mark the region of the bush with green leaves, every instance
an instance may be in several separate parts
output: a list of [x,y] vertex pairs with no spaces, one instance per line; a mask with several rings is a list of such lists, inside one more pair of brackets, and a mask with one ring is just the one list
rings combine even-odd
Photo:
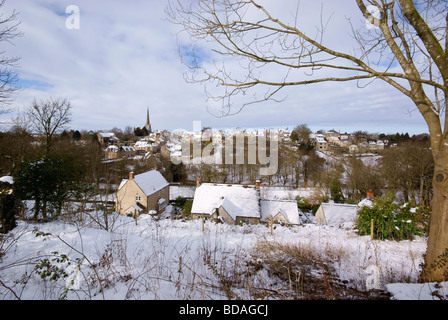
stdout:
[[424,232],[429,214],[428,209],[424,207],[415,205],[411,202],[399,203],[395,202],[393,197],[389,196],[374,199],[372,206],[363,206],[358,212],[358,216],[356,222],[356,227],[360,235],[370,235],[371,231],[371,221],[373,218],[374,224],[374,238],[382,240],[411,240],[416,236],[421,236]]
[[190,216],[192,208],[193,200],[189,199],[187,199],[183,206],[182,215],[183,218],[188,218]]
[[88,190],[88,185],[85,174],[87,169],[86,165],[78,155],[74,155],[67,153],[51,153],[36,158],[32,157],[25,157],[15,168],[13,173],[15,189],[18,198],[22,200],[34,200],[34,218],[36,221],[41,213],[43,219],[52,218],[61,214],[64,202],[69,199],[76,199],[80,197],[84,191]]

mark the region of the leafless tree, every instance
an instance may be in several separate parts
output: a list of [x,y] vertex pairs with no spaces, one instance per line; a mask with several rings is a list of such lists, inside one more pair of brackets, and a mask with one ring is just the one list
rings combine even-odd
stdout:
[[[322,40],[326,31],[327,21],[321,17],[321,24],[317,23],[317,34],[310,34],[308,30],[299,26],[297,13],[291,23],[275,16],[258,0],[197,0],[186,2],[179,0],[172,0],[167,9],[170,19],[181,26],[196,44],[205,41],[213,46],[213,51],[221,56],[238,62],[238,71],[231,69],[231,63],[206,62],[200,46],[184,57],[192,71],[189,81],[211,83],[224,88],[224,94],[214,94],[210,97],[222,100],[225,113],[230,113],[234,96],[247,94],[250,89],[267,88],[263,96],[253,96],[251,103],[278,98],[278,92],[287,87],[327,82],[368,81],[381,79],[409,98],[422,115],[428,126],[431,139],[431,148],[435,164],[433,187],[432,213],[425,268],[422,279],[433,281],[447,280],[448,266],[433,267],[448,251],[448,117],[446,110],[448,90],[448,35],[447,30],[448,20],[446,0],[354,0],[360,11],[360,17],[370,22],[372,28],[358,28],[353,20],[348,26],[358,44],[356,50],[349,53],[330,47]],[[276,73],[263,71],[276,69]],[[297,8],[295,4],[291,12]]]
[[419,204],[427,204],[429,199],[428,197],[430,184],[433,173],[433,161],[429,147],[425,144],[408,142],[394,148],[390,148],[382,153],[382,158],[380,159],[381,171],[387,183],[388,187],[395,191],[402,191],[405,202],[411,199],[415,200],[417,196],[416,192],[418,189],[418,200]]
[[33,131],[44,136],[45,140],[46,152],[49,152],[54,143],[54,136],[67,126],[71,121],[71,106],[69,101],[65,98],[55,98],[57,99],[50,98],[49,100],[37,102],[35,99],[27,110],[27,116],[30,122]]
[[369,191],[373,191],[376,195],[380,195],[384,184],[379,167],[373,164],[365,164],[361,159],[354,157],[347,157],[345,167],[346,165],[346,187],[350,195],[353,200],[358,201],[364,199]]
[[[19,58],[17,57],[9,57],[5,56],[6,50],[0,49],[0,115],[11,111],[10,105],[13,93],[19,89],[18,87],[13,85],[18,79],[17,73],[14,69],[17,65]],[[21,35],[21,34],[18,30],[18,25],[21,23],[17,21],[18,12],[14,11],[10,14],[6,15],[2,12],[6,0],[0,0],[0,42],[6,42],[11,43],[13,39]]]

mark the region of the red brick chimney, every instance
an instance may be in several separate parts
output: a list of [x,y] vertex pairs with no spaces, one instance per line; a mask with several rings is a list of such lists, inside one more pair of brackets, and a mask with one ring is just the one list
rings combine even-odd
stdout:
[[199,178],[201,177],[197,178],[197,182],[196,187],[197,187],[201,186],[202,182],[201,178]]
[[260,189],[260,180],[256,180],[255,188],[258,190]]
[[367,193],[367,199],[372,199],[374,196],[374,192],[371,190],[370,189]]
[[130,172],[129,175],[129,180],[133,180],[134,178],[134,172]]

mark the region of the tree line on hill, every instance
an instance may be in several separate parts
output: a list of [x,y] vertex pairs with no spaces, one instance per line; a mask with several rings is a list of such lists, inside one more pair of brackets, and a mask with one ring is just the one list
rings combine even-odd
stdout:
[[[306,163],[313,163],[311,170],[312,176],[310,180],[306,170],[302,171],[305,185],[323,186],[328,189],[329,197],[336,202],[358,202],[367,196],[367,191],[371,190],[378,194],[392,193],[397,195],[405,201],[414,201],[429,207],[432,194],[432,180],[434,169],[434,162],[432,157],[429,138],[429,134],[410,135],[406,133],[386,134],[382,133],[376,135],[378,139],[387,140],[392,147],[379,151],[378,157],[361,157],[353,155],[342,157],[338,161],[322,163],[316,162],[316,158],[312,157],[310,162],[305,162],[302,168],[307,169]],[[296,127],[291,134],[291,140],[299,145],[299,155],[308,157],[313,154],[313,146],[309,137],[311,132],[307,125],[302,124]],[[359,139],[369,139],[370,135],[365,131],[357,131],[351,134]],[[317,170],[312,169],[317,166]]]
[[[71,105],[66,99],[58,98],[45,101],[34,101],[28,109],[25,116],[26,120],[18,124],[9,131],[0,133],[0,175],[13,175],[15,180],[14,189],[19,199],[31,199],[35,200],[34,217],[47,219],[60,214],[64,201],[86,198],[101,192],[101,185],[105,186],[118,185],[128,174],[131,165],[137,174],[157,167],[170,182],[182,182],[194,181],[200,176],[203,182],[226,183],[253,183],[260,178],[259,174],[260,164],[248,164],[247,160],[242,164],[204,164],[174,164],[168,159],[152,157],[144,160],[135,161],[131,159],[105,163],[103,159],[103,151],[94,134],[67,129],[71,119]],[[406,140],[396,147],[383,150],[375,162],[371,163],[365,162],[369,158],[345,157],[343,161],[328,161],[317,155],[309,138],[309,130],[305,125],[292,132],[293,143],[280,143],[278,153],[278,171],[273,175],[263,177],[262,184],[295,187],[317,187],[327,191],[328,197],[337,202],[356,202],[364,198],[368,190],[373,190],[378,194],[391,191],[429,206],[431,195],[431,180],[433,169],[433,164],[428,143],[425,139],[407,139],[405,135],[396,135]],[[39,136],[33,136],[30,132],[38,132]],[[315,199],[312,201],[322,201],[326,199]],[[109,193],[114,191],[108,186]]]

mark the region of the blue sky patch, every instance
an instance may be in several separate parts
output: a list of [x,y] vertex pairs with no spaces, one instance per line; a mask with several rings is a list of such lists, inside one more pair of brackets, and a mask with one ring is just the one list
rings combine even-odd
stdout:
[[41,91],[44,91],[48,89],[53,87],[54,86],[44,81],[36,80],[22,79],[18,78],[20,79],[14,85],[23,89],[33,89]]
[[200,67],[204,61],[208,60],[208,56],[207,54],[204,50],[197,46],[193,45],[181,45],[179,49],[180,50],[180,54],[184,63],[191,67]]

